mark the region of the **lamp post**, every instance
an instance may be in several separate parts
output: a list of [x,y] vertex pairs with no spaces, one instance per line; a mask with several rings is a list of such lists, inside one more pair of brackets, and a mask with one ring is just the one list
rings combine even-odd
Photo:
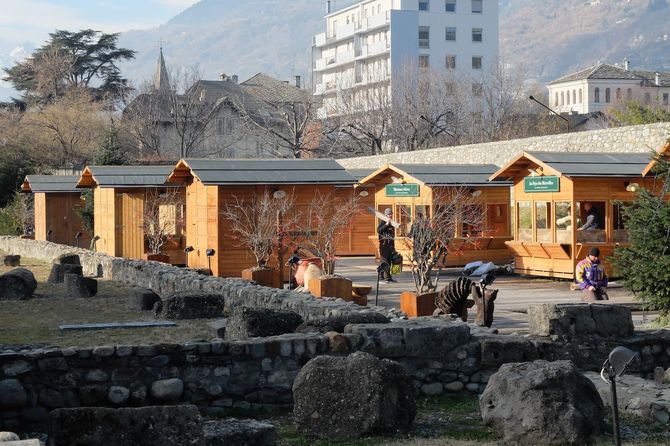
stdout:
[[79,245],[80,237],[83,235],[82,232],[78,232],[75,234],[75,238],[76,246],[77,248],[81,247]]
[[185,260],[186,262],[186,266],[188,269],[188,261],[189,253],[195,250],[193,246],[186,246],[183,251],[185,252],[186,256]]
[[569,120],[546,105],[535,98],[532,95],[528,97],[528,99],[537,103],[548,110],[552,113],[560,118],[566,122],[566,129],[569,134],[570,130]]
[[211,268],[211,257],[215,255],[216,251],[213,249],[212,248],[208,248],[207,250],[206,248],[206,254],[208,262],[208,269],[213,276],[213,274]]
[[[620,446],[621,444],[619,425],[618,407],[616,389],[616,378],[622,375],[638,354],[637,353],[623,346],[618,346],[611,351],[603,365],[600,375],[603,380],[610,383],[611,397],[611,403],[613,414],[613,429],[616,446]],[[608,375],[607,378],[603,375],[606,371]]]

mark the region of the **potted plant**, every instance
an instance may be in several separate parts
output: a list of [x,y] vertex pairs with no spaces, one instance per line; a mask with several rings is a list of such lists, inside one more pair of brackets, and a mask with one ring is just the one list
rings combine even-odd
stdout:
[[482,227],[485,221],[485,216],[468,190],[464,188],[451,188],[447,191],[434,192],[432,215],[426,215],[416,216],[412,224],[408,239],[410,247],[408,258],[416,291],[404,291],[401,295],[401,310],[410,317],[427,316],[432,315],[436,308],[435,301],[441,271],[448,255],[457,249],[453,243],[456,233],[457,226]]
[[334,276],[336,259],[335,253],[338,240],[359,212],[359,197],[353,193],[346,199],[336,198],[334,194],[323,194],[317,190],[307,209],[307,213],[302,219],[304,227],[302,244],[308,251],[321,260],[322,274],[321,278],[309,280],[309,291],[317,297],[337,297],[347,300],[352,300],[352,281],[342,277]]
[[163,246],[168,242],[173,241],[177,234],[178,228],[183,227],[182,221],[183,219],[178,209],[183,199],[183,195],[175,188],[162,189],[148,189],[145,198],[142,218],[145,239],[148,251],[144,256],[146,260],[157,261],[165,263],[170,263],[170,257],[162,252]]
[[233,238],[237,240],[240,246],[248,248],[254,254],[256,266],[242,270],[241,277],[246,280],[254,281],[261,285],[279,288],[283,286],[280,279],[279,270],[268,266],[273,253],[283,248],[281,242],[287,230],[293,227],[298,217],[292,213],[288,212],[293,206],[294,201],[293,196],[288,196],[282,191],[271,192],[266,190],[261,194],[254,194],[252,198],[248,200],[234,196],[232,200],[223,204],[222,217],[226,222]]

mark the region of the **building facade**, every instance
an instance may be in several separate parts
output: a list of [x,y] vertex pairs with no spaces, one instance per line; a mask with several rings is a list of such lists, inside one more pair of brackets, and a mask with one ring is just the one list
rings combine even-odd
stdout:
[[628,62],[624,61],[623,67],[606,64],[596,65],[558,79],[548,84],[549,102],[553,110],[560,113],[567,113],[584,114],[603,111],[629,101],[637,101],[647,106],[661,107],[670,112],[670,73],[638,70],[631,70]]
[[472,77],[473,83],[497,62],[499,45],[498,32],[498,0],[363,0],[353,5],[326,15],[326,32],[314,36],[312,53],[313,63],[312,82],[314,94],[322,98],[323,103],[319,113],[321,117],[342,114],[336,105],[338,94],[345,90],[374,91],[382,90],[391,97],[393,91],[394,77],[408,68],[430,69],[436,72],[451,72]]

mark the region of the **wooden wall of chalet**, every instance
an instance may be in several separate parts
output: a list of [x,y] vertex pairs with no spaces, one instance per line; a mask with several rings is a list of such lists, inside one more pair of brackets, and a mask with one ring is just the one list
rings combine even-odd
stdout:
[[343,201],[347,200],[352,194],[359,194],[363,189],[369,192],[366,197],[359,197],[359,210],[356,214],[355,218],[346,230],[342,232],[338,239],[337,244],[336,252],[338,256],[356,256],[373,255],[377,252],[374,244],[370,242],[369,237],[371,230],[375,225],[376,218],[368,211],[368,207],[374,208],[375,198],[374,193],[374,189],[360,187],[354,190],[352,187],[335,188],[335,193],[337,198]]
[[76,210],[79,207],[83,207],[84,203],[81,198],[79,193],[49,193],[39,192],[34,194],[35,228],[35,236],[36,240],[47,240],[49,230],[53,231],[49,238],[52,242],[66,245],[75,246],[76,242],[75,236],[79,231],[82,235],[79,239],[79,247],[88,247],[91,240],[91,236],[88,232],[84,230],[82,222]]

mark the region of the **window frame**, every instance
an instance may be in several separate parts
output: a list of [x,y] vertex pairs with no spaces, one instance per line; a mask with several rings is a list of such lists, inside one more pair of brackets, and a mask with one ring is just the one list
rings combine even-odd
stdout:
[[[483,0],[471,0],[471,13],[474,14],[483,14]],[[476,10],[474,6],[479,5],[479,10]]]
[[[430,0],[418,0],[418,11],[430,11]],[[422,6],[425,5],[425,9],[422,9]]]
[[[471,64],[473,70],[482,70],[483,68],[483,57],[481,56],[472,56],[472,59]],[[475,67],[475,61],[478,61],[478,67]]]
[[[445,0],[445,12],[448,13],[456,13],[457,11],[457,0]],[[449,10],[449,5],[453,5],[453,10]]]
[[[445,30],[445,41],[452,42],[458,41],[457,40],[457,27],[446,27]],[[453,35],[453,39],[448,38],[451,36]],[[452,33],[451,29],[452,31],[453,29],[453,34]]]
[[[475,43],[483,43],[483,28],[472,28],[472,42]],[[475,39],[477,35],[479,40]]]

